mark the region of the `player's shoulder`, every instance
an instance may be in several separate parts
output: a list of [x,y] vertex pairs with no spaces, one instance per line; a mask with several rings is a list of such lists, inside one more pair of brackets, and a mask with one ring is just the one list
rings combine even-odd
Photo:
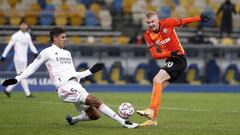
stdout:
[[148,35],[152,32],[151,29],[147,29],[144,34],[147,35]]
[[13,33],[11,37],[14,38],[12,37],[17,37],[20,33],[20,31],[16,31],[18,32]]
[[40,53],[47,54],[51,54],[49,53],[54,52],[54,48],[53,50],[52,46],[50,46],[46,48],[41,51]]

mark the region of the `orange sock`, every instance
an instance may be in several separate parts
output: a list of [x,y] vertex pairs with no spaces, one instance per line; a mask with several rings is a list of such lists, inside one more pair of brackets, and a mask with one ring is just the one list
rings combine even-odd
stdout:
[[162,91],[163,87],[161,83],[154,83],[153,86],[151,101],[149,108],[154,110],[154,118],[157,118],[159,106],[160,106]]

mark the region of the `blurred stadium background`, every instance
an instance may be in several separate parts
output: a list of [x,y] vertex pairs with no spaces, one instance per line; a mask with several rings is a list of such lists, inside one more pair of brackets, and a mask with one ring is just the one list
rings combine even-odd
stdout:
[[[18,30],[18,24],[21,19],[25,19],[30,27],[29,31],[38,50],[40,51],[50,45],[48,35],[51,28],[57,26],[61,26],[67,28],[68,44],[66,48],[72,52],[75,65],[78,71],[86,69],[98,61],[104,62],[105,66],[104,70],[84,80],[83,83],[92,90],[113,90],[122,91],[126,90],[141,91],[151,91],[151,83],[152,79],[164,61],[154,61],[150,56],[144,41],[143,36],[146,26],[144,22],[144,12],[147,10],[157,10],[160,18],[173,17],[177,18],[194,16],[198,15],[202,12],[206,12],[212,20],[206,24],[196,23],[192,23],[177,29],[177,33],[186,51],[188,59],[188,68],[185,74],[180,77],[168,90],[185,91],[240,91],[240,75],[239,71],[240,59],[240,0],[231,0],[236,6],[237,14],[233,15],[233,31],[231,35],[224,34],[220,34],[221,15],[216,14],[219,7],[225,0],[0,0],[0,52],[2,53],[12,34]],[[33,90],[50,90],[54,89],[49,80],[45,66],[41,66],[39,70],[29,79],[30,88]],[[0,70],[0,82],[7,78],[15,75],[15,71],[12,58],[14,52],[12,51],[8,54],[6,62],[1,63]],[[33,55],[29,52],[29,63],[33,60]],[[18,87],[15,89],[22,89]]]
[[[173,17],[186,17],[198,15],[202,12],[206,12],[212,20],[206,24],[192,23],[177,29],[177,33],[186,51],[188,62],[188,70],[175,82],[167,87],[163,96],[158,120],[160,124],[156,127],[142,128],[131,130],[122,128],[116,123],[104,116],[99,121],[79,123],[75,126],[66,126],[65,115],[69,113],[74,115],[78,113],[73,106],[59,102],[54,87],[49,79],[47,71],[43,64],[29,79],[30,89],[37,98],[27,99],[24,95],[19,85],[14,89],[12,98],[8,98],[1,92],[0,97],[0,135],[30,135],[35,134],[50,135],[54,134],[63,135],[95,134],[104,135],[120,135],[124,134],[133,135],[145,134],[178,135],[201,135],[205,134],[218,135],[240,135],[240,112],[239,108],[240,76],[240,4],[240,0],[231,0],[236,6],[237,14],[233,15],[233,31],[231,35],[220,34],[221,15],[216,14],[219,7],[225,0],[0,0],[0,53],[1,55],[12,34],[18,30],[18,24],[21,19],[25,19],[30,27],[29,31],[36,46],[39,51],[49,46],[49,31],[52,27],[61,26],[67,28],[68,42],[66,49],[72,52],[75,66],[78,71],[86,69],[99,61],[105,63],[105,69],[82,81],[85,88],[101,99],[116,112],[119,104],[126,101],[132,103],[136,109],[144,109],[148,105],[152,88],[152,79],[164,61],[160,60],[156,61],[152,59],[143,38],[146,28],[143,17],[146,10],[157,10],[160,18]],[[6,79],[16,75],[13,62],[13,49],[7,56],[5,61],[0,63],[0,84]],[[134,115],[131,119],[137,122],[145,122],[144,118]],[[34,59],[33,54],[29,51],[28,64]],[[5,89],[0,85],[0,90]],[[237,93],[225,93],[227,92],[239,92]],[[193,92],[204,92],[202,93],[191,93]]]

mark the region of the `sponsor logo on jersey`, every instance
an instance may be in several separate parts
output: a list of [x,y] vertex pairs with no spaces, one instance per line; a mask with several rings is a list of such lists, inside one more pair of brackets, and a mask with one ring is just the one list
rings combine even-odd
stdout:
[[168,38],[164,39],[160,41],[161,40],[157,40],[155,43],[158,45],[162,45],[167,43],[171,40],[168,36]]
[[71,64],[72,59],[67,57],[56,57],[56,61],[59,61],[61,65],[62,64]]

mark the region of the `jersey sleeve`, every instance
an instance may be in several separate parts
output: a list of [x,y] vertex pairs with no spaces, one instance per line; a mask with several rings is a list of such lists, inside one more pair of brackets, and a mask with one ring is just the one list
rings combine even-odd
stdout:
[[185,24],[193,22],[197,22],[201,20],[200,16],[195,16],[197,17],[182,18],[179,19],[171,18],[166,19],[165,23],[168,25],[172,26],[173,27],[179,27]]
[[3,52],[2,57],[6,57],[8,53],[11,49],[15,43],[15,36],[13,35],[10,40]]
[[162,52],[161,53],[157,51],[156,47],[152,46],[154,47],[149,48],[149,49],[151,56],[155,59],[163,59],[167,58],[171,56],[171,52],[170,51]]
[[47,61],[49,56],[48,55],[47,51],[45,50],[43,50],[33,62],[19,75],[15,77],[18,81],[18,82],[23,79],[26,78],[27,78],[37,70],[41,65]]
[[144,37],[145,41],[149,48],[154,46],[155,45],[153,41],[152,43],[152,41],[149,34],[146,32],[144,35]]
[[81,72],[77,72],[77,75],[79,79],[84,78],[90,75],[92,75],[92,74],[89,69]]

